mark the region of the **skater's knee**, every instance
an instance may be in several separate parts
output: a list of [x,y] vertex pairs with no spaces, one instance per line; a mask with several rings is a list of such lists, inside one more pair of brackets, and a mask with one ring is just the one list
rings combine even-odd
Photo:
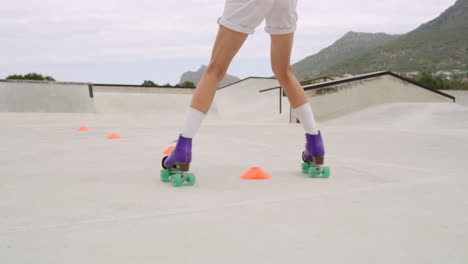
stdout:
[[206,71],[206,73],[211,75],[220,80],[222,80],[226,74],[227,70],[227,67],[223,65],[215,63],[210,63],[207,68]]
[[273,66],[272,69],[275,75],[278,80],[286,80],[290,79],[294,77],[294,73],[290,65],[282,67],[277,67]]

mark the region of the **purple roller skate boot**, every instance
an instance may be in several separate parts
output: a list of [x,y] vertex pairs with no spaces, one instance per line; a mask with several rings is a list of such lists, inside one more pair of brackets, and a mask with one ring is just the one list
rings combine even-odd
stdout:
[[195,182],[195,175],[192,173],[186,173],[189,171],[190,163],[192,159],[192,155],[191,151],[192,147],[192,138],[186,138],[180,135],[175,148],[169,156],[165,156],[162,160],[161,180],[165,182],[172,181],[172,185],[175,187],[178,187],[182,185],[185,180],[188,185],[193,185]]
[[318,135],[311,135],[306,133],[306,142],[305,149],[302,154],[302,159],[304,162],[302,165],[302,169],[304,173],[309,174],[310,177],[313,178],[320,176],[325,178],[329,177],[329,167],[323,167],[325,154],[324,147],[320,130]]
[[164,158],[163,159],[162,165],[164,169],[170,168],[174,168],[180,171],[188,171],[191,160],[192,138],[186,138],[180,135],[175,148],[170,155]]

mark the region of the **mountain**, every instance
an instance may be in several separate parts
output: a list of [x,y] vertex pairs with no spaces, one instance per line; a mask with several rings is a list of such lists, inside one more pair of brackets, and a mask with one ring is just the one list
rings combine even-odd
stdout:
[[[192,71],[188,71],[182,74],[181,78],[179,83],[184,83],[182,82],[189,81],[195,83],[196,86],[201,79],[207,67],[206,65],[202,65],[198,71],[194,72]],[[238,81],[241,79],[238,77],[226,74],[225,78],[223,79],[219,85],[219,87],[222,87]]]
[[468,0],[458,0],[455,4],[442,13],[439,17],[398,38],[382,46],[373,49],[364,54],[350,58],[343,62],[334,65],[327,69],[322,71],[321,74],[329,74],[334,75],[348,73],[352,74],[384,70],[398,71],[402,72],[415,71],[433,71],[459,69],[465,70],[468,69]]
[[354,57],[362,55],[373,49],[384,45],[398,38],[401,35],[390,35],[383,33],[371,34],[373,33],[363,33],[349,32],[330,46],[322,50],[318,53],[314,55],[306,57],[306,58],[292,65],[293,70],[300,81],[313,78],[325,71],[332,66],[343,62]]

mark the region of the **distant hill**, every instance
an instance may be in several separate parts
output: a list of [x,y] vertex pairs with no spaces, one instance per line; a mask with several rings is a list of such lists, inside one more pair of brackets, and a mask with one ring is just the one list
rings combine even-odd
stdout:
[[[182,74],[179,84],[184,82],[187,81],[195,83],[195,85],[198,85],[198,83],[201,79],[207,67],[206,65],[202,65],[199,69],[199,70],[195,72],[191,71],[188,71]],[[222,87],[238,81],[241,79],[238,77],[226,74],[225,78],[222,81],[218,86],[218,87]]]
[[318,53],[307,57],[291,66],[299,80],[305,80],[315,77],[329,68],[337,64],[342,63],[349,59],[362,55],[373,49],[384,45],[398,38],[401,35],[390,35],[383,33],[378,33],[374,34],[370,33],[363,33],[349,32],[330,46],[322,50]]
[[348,73],[354,74],[374,71],[387,70],[404,72],[413,71],[433,71],[459,69],[464,70],[468,69],[468,0],[458,0],[453,6],[449,8],[438,17],[431,21],[404,35],[399,38],[384,45],[373,49],[364,54],[350,58],[343,62],[336,64],[321,72],[323,74],[329,74],[334,75]]

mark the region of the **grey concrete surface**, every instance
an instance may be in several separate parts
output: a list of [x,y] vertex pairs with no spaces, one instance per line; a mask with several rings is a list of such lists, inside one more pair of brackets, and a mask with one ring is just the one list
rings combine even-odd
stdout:
[[162,87],[148,87],[136,86],[114,85],[110,85],[94,84],[93,87],[94,91],[98,93],[117,93],[124,94],[128,93],[149,94],[193,94],[194,88],[184,88]]
[[[279,82],[275,79],[257,78],[250,78],[218,90],[214,99],[213,106],[216,108],[219,115],[223,120],[234,120],[238,119],[247,120],[276,120],[280,118],[279,113],[280,102],[278,89],[260,93],[261,90],[279,86]],[[290,105],[287,97],[282,97],[282,109],[283,113],[289,112]],[[283,118],[284,123],[290,121]]]
[[[373,106],[389,103],[420,102],[454,102],[451,98],[446,97],[390,75],[383,75],[381,76],[341,83],[333,84],[336,81],[331,81],[329,86],[317,89],[305,90],[310,103],[314,105],[315,116],[319,119],[323,121],[339,117],[348,113],[358,111]],[[293,110],[291,120],[296,120],[295,112]],[[348,79],[357,78],[355,76]],[[342,81],[338,79],[336,82]]]
[[[300,172],[300,156],[304,143],[304,133],[301,125],[263,121],[206,119],[194,142],[194,157],[191,169],[197,176],[197,185],[175,188],[159,180],[161,153],[180,132],[184,118],[167,119],[166,115],[130,115],[0,113],[0,263],[315,263],[468,263],[468,223],[468,108],[459,104],[447,103],[392,103],[369,108],[320,124],[326,146],[327,162],[332,174],[331,179],[310,179]],[[245,181],[237,177],[254,165],[263,169],[273,177],[265,181]],[[122,140],[106,140],[111,132],[122,136]],[[79,126],[89,126],[89,132],[76,132]]]
[[95,113],[94,99],[90,97],[89,84],[85,83],[48,82],[44,81],[28,81],[0,80],[0,112],[33,112],[84,113]]
[[468,91],[460,90],[445,90],[442,92],[444,92],[453,96],[456,98],[456,103],[461,105],[468,106]]

